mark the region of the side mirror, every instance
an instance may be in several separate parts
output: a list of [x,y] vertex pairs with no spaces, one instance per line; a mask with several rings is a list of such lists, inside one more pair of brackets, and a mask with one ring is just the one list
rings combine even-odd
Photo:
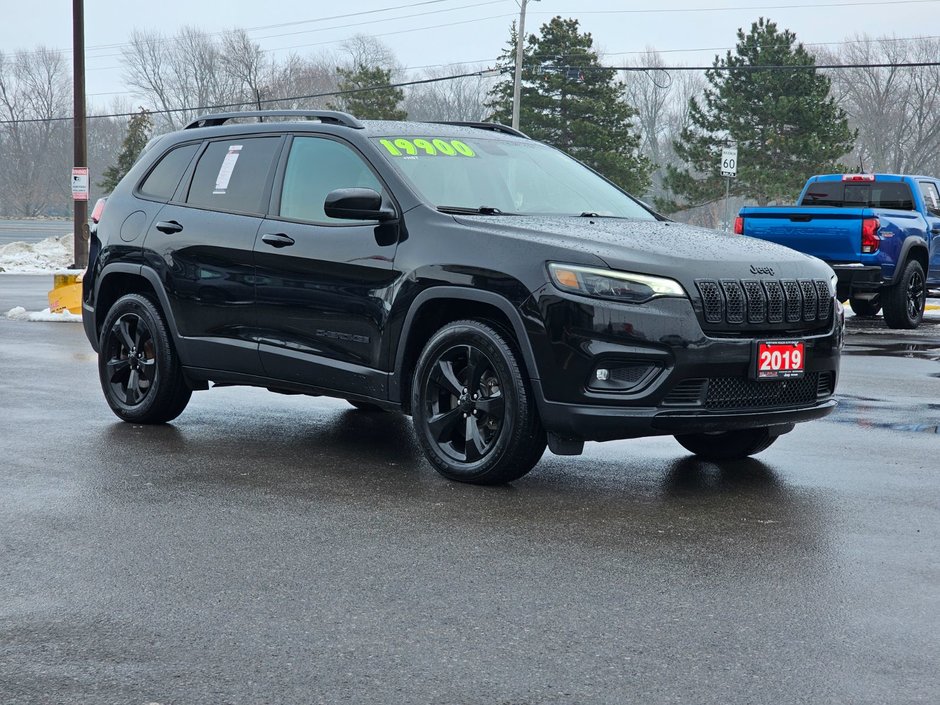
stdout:
[[329,217],[338,219],[387,221],[395,219],[397,213],[391,208],[383,205],[382,196],[376,191],[366,188],[345,188],[333,190],[327,195],[324,205],[325,214]]

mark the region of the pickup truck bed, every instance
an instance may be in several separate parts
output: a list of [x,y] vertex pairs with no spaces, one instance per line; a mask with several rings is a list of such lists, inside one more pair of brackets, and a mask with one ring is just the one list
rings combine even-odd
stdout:
[[848,300],[858,315],[875,315],[883,308],[886,322],[894,328],[914,328],[921,322],[928,288],[940,288],[940,182],[932,178],[889,175],[829,175],[812,177],[804,188],[797,207],[745,207],[740,211],[735,230],[744,235],[781,244],[826,261],[838,275],[837,295],[843,301]]

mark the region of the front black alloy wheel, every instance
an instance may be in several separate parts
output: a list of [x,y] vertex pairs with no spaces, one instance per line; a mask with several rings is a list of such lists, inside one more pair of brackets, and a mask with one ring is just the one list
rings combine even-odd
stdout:
[[99,377],[106,400],[116,415],[126,421],[145,424],[164,423],[175,418],[183,411],[191,396],[192,391],[185,381],[165,323],[159,311],[150,300],[138,294],[129,294],[119,299],[110,309],[102,327],[99,343]]
[[412,411],[419,441],[426,455],[439,472],[450,479],[480,484],[501,484],[520,478],[531,469],[544,452],[546,440],[521,363],[509,336],[483,322],[468,320],[447,324],[428,342],[417,363],[412,392]]

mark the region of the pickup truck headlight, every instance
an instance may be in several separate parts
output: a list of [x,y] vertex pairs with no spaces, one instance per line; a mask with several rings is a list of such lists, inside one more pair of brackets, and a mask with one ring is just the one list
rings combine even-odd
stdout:
[[666,296],[687,298],[686,292],[679,283],[671,279],[619,271],[556,263],[550,263],[548,267],[552,281],[560,290],[591,297],[633,303],[642,303],[653,298]]
[[834,272],[830,277],[829,281],[829,285],[830,291],[833,296],[836,296],[837,291],[838,277]]

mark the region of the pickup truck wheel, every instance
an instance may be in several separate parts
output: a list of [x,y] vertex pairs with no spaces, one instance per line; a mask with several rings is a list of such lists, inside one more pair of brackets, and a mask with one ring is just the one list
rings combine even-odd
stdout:
[[870,300],[851,298],[850,305],[855,315],[859,317],[875,317],[881,310],[881,305],[877,298]]
[[184,379],[179,360],[166,324],[158,308],[147,298],[138,294],[128,294],[119,299],[108,312],[102,327],[99,343],[99,377],[106,400],[115,414],[125,421],[142,424],[160,424],[173,420],[183,411],[190,399],[192,391]]
[[439,473],[450,479],[462,482],[491,485],[511,482],[528,473],[543,454],[547,440],[538,415],[534,398],[520,357],[511,338],[488,324],[473,320],[462,320],[445,325],[428,341],[417,362],[412,389],[412,412],[418,440],[426,456]]
[[760,452],[767,448],[777,439],[778,435],[772,435],[767,427],[725,432],[676,435],[675,439],[685,448],[701,458],[712,461],[726,461],[742,459]]
[[888,327],[899,329],[916,329],[922,320],[925,308],[927,292],[923,268],[917,260],[910,260],[906,264],[896,284],[886,289],[882,295],[883,314]]

